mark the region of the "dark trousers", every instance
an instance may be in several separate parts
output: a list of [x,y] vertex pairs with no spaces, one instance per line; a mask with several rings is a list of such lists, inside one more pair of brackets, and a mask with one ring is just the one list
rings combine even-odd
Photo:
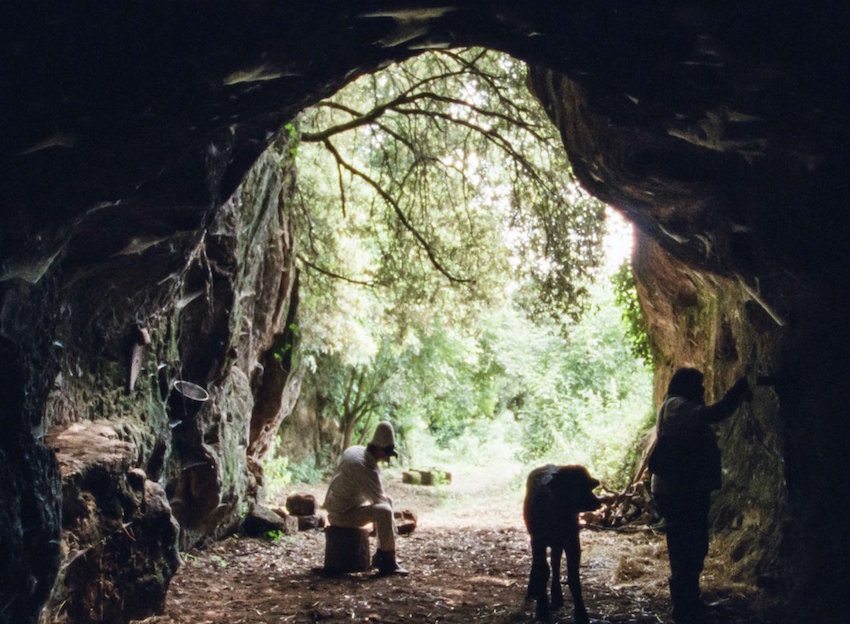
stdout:
[[671,570],[669,581],[674,620],[679,616],[687,616],[698,606],[700,593],[699,579],[709,547],[708,514],[710,502],[710,492],[690,492],[672,495],[659,495],[655,497],[659,512],[664,517],[666,524],[666,537]]

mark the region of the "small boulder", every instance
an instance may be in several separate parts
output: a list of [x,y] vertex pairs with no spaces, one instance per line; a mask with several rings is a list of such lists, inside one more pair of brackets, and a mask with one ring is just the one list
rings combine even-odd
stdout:
[[286,502],[286,508],[291,515],[298,516],[312,516],[316,514],[316,497],[310,494],[299,494],[295,493],[287,497]]
[[247,515],[242,523],[241,530],[242,534],[253,537],[262,537],[266,536],[270,533],[279,532],[288,535],[295,533],[298,529],[298,523],[297,519],[291,516],[284,518],[268,508],[257,504]]
[[298,528],[299,531],[314,530],[325,527],[324,517],[315,514],[313,515],[294,516],[297,518]]

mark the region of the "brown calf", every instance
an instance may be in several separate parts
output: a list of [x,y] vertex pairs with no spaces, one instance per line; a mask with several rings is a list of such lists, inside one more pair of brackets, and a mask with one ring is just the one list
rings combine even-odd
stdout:
[[531,538],[532,562],[526,600],[536,599],[536,615],[539,620],[548,619],[550,606],[546,586],[549,575],[549,566],[546,559],[547,547],[551,549],[552,584],[551,589],[551,608],[558,609],[564,604],[560,580],[560,564],[562,552],[566,552],[567,566],[567,583],[572,593],[576,624],[588,624],[589,620],[582,596],[579,573],[581,551],[579,537],[578,512],[598,509],[602,504],[592,491],[600,482],[593,478],[583,466],[575,465],[559,466],[547,465],[535,469],[529,474],[523,511],[525,523]]

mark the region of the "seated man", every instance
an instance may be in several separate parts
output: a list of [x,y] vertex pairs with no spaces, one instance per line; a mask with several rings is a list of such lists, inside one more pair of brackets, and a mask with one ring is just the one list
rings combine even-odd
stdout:
[[345,450],[329,486],[323,506],[328,512],[328,521],[330,525],[343,527],[358,528],[370,523],[374,525],[377,536],[377,549],[373,562],[380,576],[396,574],[405,575],[409,573],[396,562],[395,541],[397,531],[391,499],[384,491],[378,466],[379,461],[387,461],[396,455],[394,430],[390,422],[384,421],[377,425],[371,441],[367,446],[353,446]]

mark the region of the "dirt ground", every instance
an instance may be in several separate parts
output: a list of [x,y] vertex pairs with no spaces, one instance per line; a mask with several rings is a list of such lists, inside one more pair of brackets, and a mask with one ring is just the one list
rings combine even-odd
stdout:
[[[398,509],[409,509],[418,514],[418,527],[412,535],[400,537],[397,546],[400,562],[412,572],[409,576],[377,578],[373,572],[327,578],[315,572],[323,564],[324,538],[320,529],[274,540],[234,537],[183,554],[184,563],[171,583],[164,614],[146,619],[137,624],[261,624],[329,622],[414,623],[514,623],[534,621],[534,606],[523,602],[531,557],[521,515],[521,481],[516,481],[511,492],[487,488],[456,478],[452,485],[433,488],[406,485],[391,477],[386,485]],[[667,561],[663,535],[649,530],[629,533],[585,529],[582,533],[583,556],[581,573],[585,600],[593,624],[614,623],[663,623],[668,622]],[[716,623],[753,623],[759,621],[748,611],[753,589],[730,581],[724,573],[724,560],[712,548],[703,578],[704,598],[716,603]],[[325,487],[304,485],[287,488],[272,504],[280,504],[289,493],[314,493],[321,502]],[[570,592],[564,586],[566,607],[552,616],[555,623],[573,622]]]

